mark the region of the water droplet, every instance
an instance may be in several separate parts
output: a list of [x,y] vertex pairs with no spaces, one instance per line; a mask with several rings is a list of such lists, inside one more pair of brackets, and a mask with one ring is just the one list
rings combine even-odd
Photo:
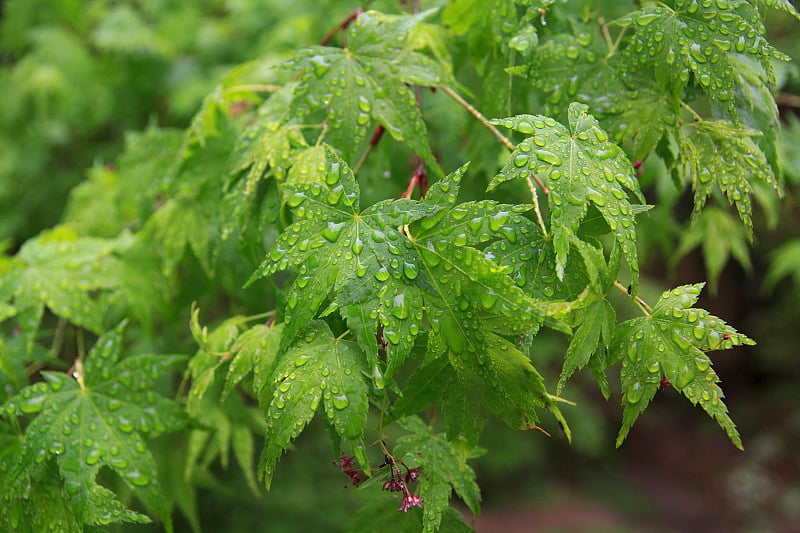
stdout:
[[542,161],[556,166],[562,165],[563,161],[561,157],[554,153],[549,151],[543,150],[537,150],[535,153],[537,158]]
[[344,409],[348,407],[350,402],[346,395],[342,394],[332,396],[332,403],[334,408],[340,410]]
[[327,226],[322,232],[322,234],[328,241],[333,242],[337,241],[342,231],[346,224],[343,222],[335,222],[329,221]]
[[480,294],[480,302],[483,307],[487,309],[494,307],[499,297],[494,293],[488,290]]
[[403,272],[408,279],[413,279],[417,278],[419,271],[418,266],[414,263],[404,262],[403,267]]
[[639,26],[643,27],[648,25],[654,21],[660,18],[661,15],[659,13],[651,12],[645,12],[647,13],[642,13],[635,17],[635,21]]
[[138,470],[134,469],[134,470],[127,472],[124,476],[125,479],[134,486],[141,487],[147,486],[150,482],[149,478]]

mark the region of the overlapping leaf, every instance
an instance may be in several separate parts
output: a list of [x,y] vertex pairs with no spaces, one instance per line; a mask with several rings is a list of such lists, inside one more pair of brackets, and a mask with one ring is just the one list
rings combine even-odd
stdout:
[[349,443],[362,466],[368,467],[363,436],[368,407],[367,391],[368,387],[364,375],[366,369],[362,352],[355,343],[335,338],[328,326],[323,321],[313,321],[289,348],[278,359],[270,386],[274,396],[266,411],[267,425],[267,435],[262,461],[265,484],[270,487],[276,461],[294,438],[300,434],[322,403],[325,419],[335,434]]
[[409,468],[419,468],[421,475],[419,483],[419,494],[423,499],[423,530],[434,531],[439,527],[443,515],[449,506],[449,501],[453,490],[476,516],[480,510],[480,492],[475,480],[475,472],[465,463],[470,456],[460,452],[441,434],[437,434],[420,419],[415,416],[399,420],[400,426],[411,434],[398,439],[393,453],[399,459],[403,460]]
[[711,367],[711,361],[705,352],[741,345],[756,344],[751,339],[739,333],[719,318],[693,306],[699,297],[703,284],[683,286],[664,292],[652,311],[652,316],[632,319],[620,324],[615,333],[611,350],[615,359],[622,360],[621,376],[623,393],[623,424],[617,439],[618,446],[622,443],[634,422],[651,401],[660,386],[662,375],[694,405],[698,404],[717,421],[737,447],[742,448],[741,439],[722,399],[724,395],[718,384],[719,378]]
[[183,357],[145,354],[120,359],[124,322],[97,341],[83,363],[76,363],[75,378],[62,373],[42,372],[45,381],[25,388],[1,406],[4,413],[25,416],[36,415],[28,425],[13,476],[26,475],[32,468],[50,458],[55,459],[76,515],[82,523],[99,524],[131,520],[140,515],[131,514],[109,491],[95,482],[98,472],[103,465],[116,472],[129,488],[135,492],[148,508],[162,515],[166,510],[159,492],[156,464],[140,434],[174,431],[184,427],[184,417],[181,408],[151,390],[155,381],[171,368],[182,361]]
[[612,90],[603,86],[603,92],[591,100],[592,111],[602,117],[603,124],[617,143],[621,145],[630,140],[632,159],[642,161],[654,150],[666,131],[677,126],[678,118],[675,108],[679,105],[676,100],[669,97],[666,90],[659,85],[655,80],[637,73],[626,75],[624,84]]
[[559,114],[570,102],[583,97],[585,93],[603,95],[625,89],[618,74],[608,61],[603,59],[600,53],[592,46],[593,36],[588,32],[580,32],[576,35],[568,34],[560,34],[543,41],[536,49],[529,61],[524,64],[507,68],[508,72],[528,79],[532,85],[542,91],[548,108],[544,111]]
[[[411,328],[395,323],[410,317],[419,322],[417,298],[407,287],[418,275],[419,265],[408,254],[410,244],[397,228],[436,211],[436,207],[423,205],[411,200],[386,200],[359,212],[359,191],[351,170],[337,155],[327,149],[324,173],[319,181],[293,182],[285,184],[288,205],[293,208],[295,222],[283,233],[251,280],[290,268],[297,269],[298,276],[288,291],[284,332],[281,344],[284,349],[307,323],[315,317],[324,301],[332,294],[340,305],[362,304],[367,299],[373,307],[364,310],[367,316],[382,308],[382,326],[394,331]],[[409,347],[399,339],[396,345]]]
[[693,74],[695,81],[711,98],[731,108],[736,83],[734,66],[731,61],[732,54],[736,53],[749,55],[768,67],[769,61],[774,58],[788,60],[787,56],[779,52],[767,42],[760,14],[750,3],[740,0],[709,1],[691,0],[676,0],[673,9],[665,4],[648,6],[618,20],[616,24],[635,28],[636,32],[631,42],[624,52],[626,60],[633,71],[644,66],[665,65],[671,78],[686,85]]
[[715,207],[707,207],[687,231],[683,232],[673,261],[677,261],[697,247],[701,247],[704,261],[710,284],[711,293],[715,294],[720,275],[731,256],[749,273],[753,272],[747,242],[749,236],[733,214]]
[[691,136],[681,133],[679,139],[681,148],[680,159],[691,177],[694,191],[694,213],[699,213],[716,186],[724,193],[730,204],[735,205],[748,233],[752,232],[752,213],[751,196],[753,192],[751,181],[760,181],[780,192],[778,184],[766,157],[753,140],[760,133],[746,128],[737,128],[725,121],[701,121],[694,124],[695,130]]
[[520,142],[506,165],[490,184],[491,189],[504,182],[515,179],[529,180],[535,174],[541,178],[549,190],[548,203],[550,210],[552,238],[556,253],[556,269],[559,279],[564,279],[564,269],[570,249],[570,234],[577,233],[591,203],[601,213],[617,240],[634,278],[634,286],[638,278],[638,256],[636,244],[634,210],[628,198],[627,188],[639,200],[643,199],[632,166],[621,149],[610,141],[595,119],[587,111],[587,105],[572,103],[569,108],[569,127],[565,127],[551,118],[543,116],[521,115],[510,118],[493,120],[494,123],[531,136]]
[[331,143],[343,152],[345,160],[351,163],[355,151],[366,137],[368,127],[373,119],[379,121],[394,138],[409,145],[426,163],[430,169],[440,169],[427,142],[425,125],[412,92],[406,85],[439,86],[450,78],[442,67],[424,55],[404,48],[409,30],[428,13],[407,17],[385,15],[375,12],[367,12],[358,17],[347,35],[347,49],[317,46],[299,50],[290,64],[304,73],[295,91],[292,110],[301,116],[323,108],[327,115]]
[[50,231],[26,242],[9,264],[9,269],[0,279],[0,302],[13,303],[19,323],[26,338],[26,350],[30,353],[45,308],[77,325],[100,333],[105,310],[101,301],[94,295],[99,291],[115,288],[119,283],[115,273],[117,261],[113,254],[119,246],[119,241],[107,239],[80,238],[65,228]]
[[301,125],[287,121],[292,92],[296,85],[291,83],[284,86],[260,106],[253,121],[236,140],[234,161],[232,173],[237,174],[243,170],[248,169],[244,190],[246,195],[252,194],[259,179],[269,170],[279,181],[283,179],[291,160],[294,149],[305,147],[307,143],[301,131]]

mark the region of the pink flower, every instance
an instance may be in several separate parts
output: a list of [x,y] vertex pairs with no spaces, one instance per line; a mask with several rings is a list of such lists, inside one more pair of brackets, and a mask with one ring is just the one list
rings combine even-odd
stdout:
[[399,507],[398,511],[407,512],[410,508],[415,507],[423,508],[423,498],[413,494],[407,493],[403,498]]

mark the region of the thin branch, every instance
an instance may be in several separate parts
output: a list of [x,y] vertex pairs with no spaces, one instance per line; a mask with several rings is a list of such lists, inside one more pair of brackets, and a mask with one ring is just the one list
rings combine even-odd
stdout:
[[340,22],[325,35],[322,40],[320,44],[324,46],[328,45],[335,35],[341,30],[345,30],[359,15],[363,13],[363,8],[357,8],[348,15],[345,19]]
[[[644,314],[648,319],[652,318],[652,314],[653,310],[645,301],[638,296],[634,297],[634,300],[637,306],[641,309]],[[628,288],[623,285],[622,283],[615,279],[614,286],[626,294],[630,296],[630,292]]]
[[777,104],[789,107],[800,108],[800,96],[794,94],[782,92],[777,95],[775,99]]
[[628,27],[624,26],[621,30],[611,48],[608,55],[609,57],[615,53],[619,47],[620,43],[621,43],[622,39],[626,32]]
[[283,86],[271,84],[242,84],[225,88],[223,92],[227,94],[229,93],[244,92],[278,92]]
[[541,212],[538,199],[538,195],[535,187],[533,182],[529,175],[526,180],[530,189],[533,201],[534,209],[538,222],[546,240],[548,238],[548,234],[546,228]]
[[49,353],[49,357],[54,360],[58,358],[60,353],[63,346],[64,337],[66,328],[67,322],[64,318],[60,317],[59,318],[54,336]]
[[609,32],[606,22],[604,17],[599,17],[598,22],[600,26],[601,32],[609,50],[610,55],[613,48],[614,48],[614,44]]
[[452,98],[474,116],[481,124],[492,132],[492,133],[508,150],[513,152],[516,146],[493,125],[486,118],[483,114],[470,104],[448,86],[442,85],[440,87],[442,91]]
[[353,172],[356,176],[361,169],[370,154],[380,141],[385,131],[384,125],[379,124],[374,131],[369,144],[357,162],[353,169]]
[[688,111],[694,118],[696,122],[703,122],[704,120],[692,107],[685,103],[686,102],[680,101],[681,107],[682,107]]

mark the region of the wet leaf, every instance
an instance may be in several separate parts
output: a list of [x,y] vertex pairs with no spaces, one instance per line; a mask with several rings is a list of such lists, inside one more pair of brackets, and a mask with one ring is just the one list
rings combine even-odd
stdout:
[[56,372],[42,372],[45,381],[27,387],[8,400],[0,409],[4,416],[12,414],[32,418],[25,432],[25,437],[11,477],[25,475],[45,461],[54,459],[64,482],[64,488],[79,522],[98,525],[127,521],[141,521],[141,515],[131,512],[120,503],[112,492],[96,483],[96,478],[101,467],[108,467],[137,495],[148,508],[163,518],[167,510],[160,493],[156,464],[141,435],[179,430],[185,426],[185,416],[177,405],[153,392],[152,387],[155,381],[184,360],[181,356],[154,355],[142,354],[121,359],[123,324],[100,337],[82,364],[76,363],[75,377]]
[[589,113],[586,105],[573,103],[569,108],[569,126],[565,127],[551,118],[539,115],[521,115],[504,119],[495,119],[492,123],[530,135],[518,144],[502,171],[490,181],[490,190],[505,182],[516,179],[524,180],[531,179],[534,174],[540,177],[549,190],[548,203],[550,210],[552,238],[556,253],[556,272],[559,279],[565,279],[564,272],[570,248],[570,233],[577,233],[591,203],[600,212],[614,235],[633,275],[634,290],[638,282],[638,255],[636,241],[634,211],[628,196],[628,190],[637,200],[644,201],[631,164],[620,148],[608,140],[608,136]]
[[652,400],[661,383],[662,375],[694,405],[699,404],[725,431],[735,446],[742,449],[740,436],[722,400],[724,396],[718,384],[719,379],[711,366],[711,361],[706,352],[743,345],[752,345],[756,343],[728,325],[722,320],[704,310],[694,307],[704,284],[684,285],[664,293],[653,308],[652,316],[632,319],[619,324],[614,335],[610,351],[614,361],[622,361],[621,378],[623,393],[623,423],[617,439],[617,446],[621,445],[634,422]]

